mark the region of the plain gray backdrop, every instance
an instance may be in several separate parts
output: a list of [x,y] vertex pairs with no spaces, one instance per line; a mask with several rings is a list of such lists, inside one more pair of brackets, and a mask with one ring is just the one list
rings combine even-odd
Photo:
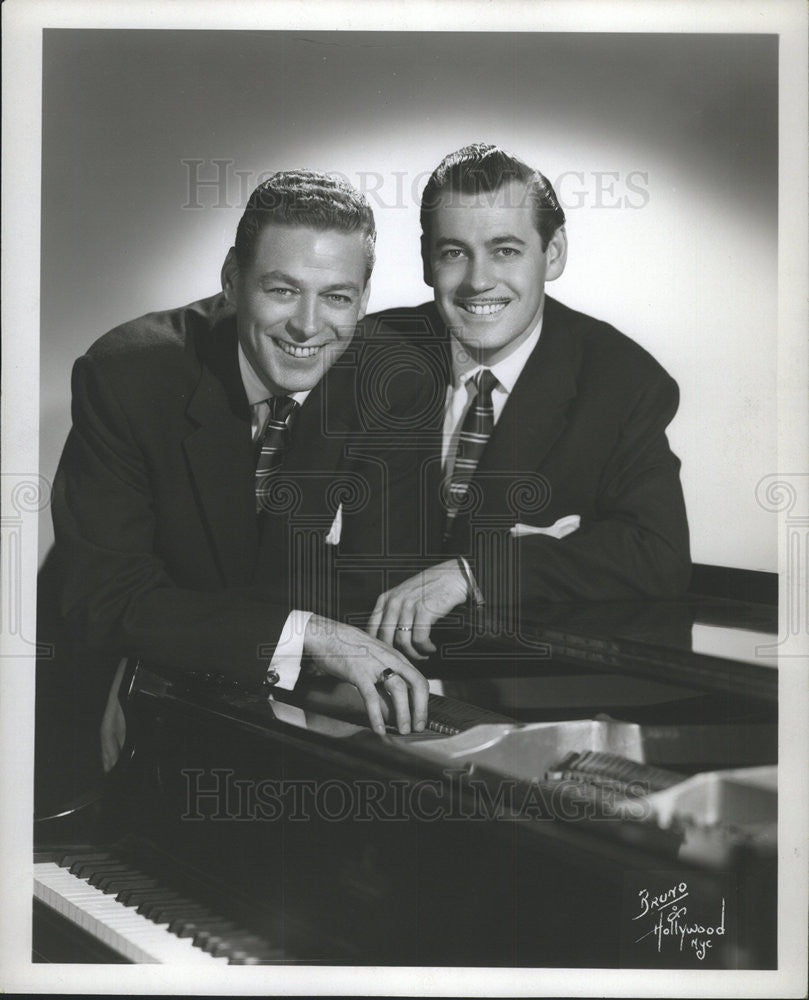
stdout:
[[[430,172],[444,154],[470,141],[500,142],[550,177],[568,214],[570,252],[566,274],[547,290],[569,304],[607,320],[649,349],[680,383],[682,402],[669,436],[682,464],[695,561],[777,571],[777,537],[773,517],[756,503],[756,483],[776,470],[776,412],[778,49],[776,35],[106,30],[45,29],[43,55],[43,157],[41,327],[41,473],[51,480],[69,424],[69,374],[72,361],[108,328],[148,311],[174,307],[219,290],[219,270],[249,190],[269,171],[300,166],[339,172],[369,193],[380,231],[370,309],[417,303],[432,297],[421,277],[417,199]],[[41,556],[52,540],[48,510],[39,527]]]

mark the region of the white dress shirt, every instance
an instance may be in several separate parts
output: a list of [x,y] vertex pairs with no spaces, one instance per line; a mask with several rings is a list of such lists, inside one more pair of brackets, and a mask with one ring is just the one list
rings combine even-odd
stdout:
[[[499,420],[508,398],[531,353],[538,343],[542,325],[541,314],[534,330],[513,352],[493,365],[486,366],[475,360],[454,336],[450,335],[450,345],[452,360],[452,383],[447,387],[442,442],[442,470],[446,479],[451,479],[463,421],[476,393],[472,380],[484,367],[488,367],[498,380],[492,391],[493,416],[495,424]],[[434,694],[444,695],[443,680],[429,679],[429,691]],[[462,557],[468,576],[476,588],[477,584],[468,562]]]
[[442,445],[442,469],[447,477],[451,477],[463,421],[475,395],[473,379],[484,367],[488,367],[499,381],[492,390],[492,401],[495,425],[499,419],[509,397],[531,353],[537,345],[541,334],[542,319],[541,315],[535,329],[511,354],[490,366],[486,366],[475,360],[454,336],[450,337],[452,360],[452,383],[447,390]]
[[[276,686],[289,690],[294,687],[300,672],[303,652],[304,635],[312,611],[292,610],[286,620],[272,659],[270,666],[278,672],[279,680]],[[251,433],[254,444],[263,432],[269,415],[269,400],[272,395],[256,373],[239,344],[238,349],[238,359],[241,376],[248,401],[251,406]],[[301,406],[311,390],[290,393],[290,397]]]

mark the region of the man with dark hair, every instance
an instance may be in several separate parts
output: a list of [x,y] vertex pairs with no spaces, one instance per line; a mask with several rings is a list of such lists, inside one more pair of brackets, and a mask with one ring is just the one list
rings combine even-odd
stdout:
[[433,216],[443,200],[454,192],[465,194],[491,194],[501,191],[506,185],[512,185],[516,196],[513,201],[530,206],[534,226],[539,233],[543,252],[546,248],[553,235],[566,223],[564,212],[559,204],[553,187],[544,175],[497,146],[482,144],[473,144],[446,156],[431,175],[422,195],[420,218],[422,230],[422,256],[425,261],[429,258],[429,240]]
[[[364,197],[340,180],[310,171],[277,173],[253,192],[222,270],[222,294],[174,311],[147,315],[105,334],[75,365],[73,376],[73,426],[55,479],[53,503],[57,548],[64,569],[63,608],[87,642],[118,658],[140,656],[152,664],[210,675],[214,680],[266,690],[295,683],[303,654],[320,670],[357,686],[374,729],[384,732],[382,691],[388,695],[399,730],[422,729],[426,721],[427,683],[399,652],[330,617],[374,601],[355,586],[363,557],[377,562],[404,544],[410,528],[401,513],[411,496],[416,451],[391,446],[383,416],[409,420],[422,401],[388,384],[389,415],[372,412],[359,392],[375,362],[375,346],[354,336],[368,299],[375,238],[374,216]],[[338,594],[340,559],[350,564],[344,593]]]
[[430,177],[421,204],[424,281],[434,289],[435,304],[389,311],[368,320],[413,333],[414,323],[432,335],[444,367],[447,395],[440,437],[441,457],[423,495],[429,568],[381,595],[370,620],[369,631],[419,660],[434,650],[431,625],[468,599],[514,629],[547,601],[666,598],[686,588],[690,571],[688,532],[677,459],[670,450],[664,432],[679,406],[677,385],[644,349],[605,323],[574,311],[545,295],[544,285],[563,274],[567,252],[565,217],[549,182],[542,174],[496,146],[475,143],[447,156]]

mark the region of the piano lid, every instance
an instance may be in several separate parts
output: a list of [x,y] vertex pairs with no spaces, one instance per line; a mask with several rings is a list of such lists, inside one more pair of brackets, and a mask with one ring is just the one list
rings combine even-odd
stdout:
[[536,610],[529,621],[505,621],[491,617],[476,621],[470,618],[445,619],[434,631],[440,649],[426,667],[430,676],[451,679],[462,676],[522,676],[527,673],[558,672],[560,663],[572,671],[621,673],[654,681],[775,702],[778,696],[777,649],[777,607],[699,595],[687,595],[675,601],[654,601],[550,604]]

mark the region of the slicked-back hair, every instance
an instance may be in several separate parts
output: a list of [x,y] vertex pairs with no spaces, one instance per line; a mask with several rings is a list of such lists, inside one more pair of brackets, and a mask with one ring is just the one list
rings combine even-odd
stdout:
[[448,193],[478,194],[496,192],[513,180],[526,185],[527,194],[531,201],[535,226],[539,234],[544,252],[554,234],[565,222],[565,216],[551,184],[543,174],[496,145],[476,143],[464,147],[446,156],[431,175],[422,195],[420,218],[422,230],[422,253],[427,253],[430,239],[431,215],[444,195]]
[[376,227],[373,212],[366,198],[345,181],[333,175],[305,170],[290,170],[276,173],[256,187],[252,193],[238,225],[234,247],[237,262],[240,268],[246,268],[252,262],[257,240],[263,228],[272,223],[289,226],[300,226],[320,230],[335,230],[348,233],[359,232],[364,235],[366,248],[366,282],[370,276],[375,262]]

